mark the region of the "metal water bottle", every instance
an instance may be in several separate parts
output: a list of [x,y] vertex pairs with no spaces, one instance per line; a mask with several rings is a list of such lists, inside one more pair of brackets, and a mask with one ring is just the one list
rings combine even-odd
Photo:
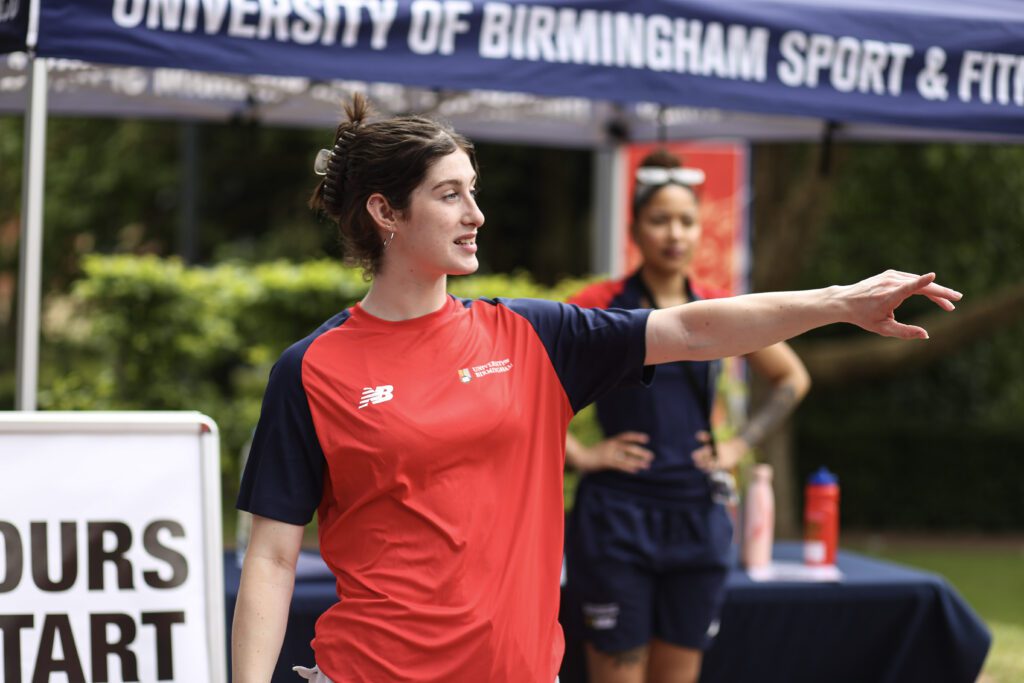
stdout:
[[835,474],[823,467],[809,477],[805,490],[804,521],[804,562],[808,565],[835,565],[838,544],[839,522],[839,500],[840,496],[838,480]]

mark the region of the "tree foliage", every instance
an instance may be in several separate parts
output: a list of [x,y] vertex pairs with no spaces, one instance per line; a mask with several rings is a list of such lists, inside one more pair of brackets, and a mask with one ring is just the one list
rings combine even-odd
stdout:
[[[52,118],[47,127],[45,226],[43,252],[44,296],[61,296],[82,273],[81,260],[92,253],[182,255],[189,230],[196,245],[196,262],[298,260],[338,257],[338,239],[333,227],[313,214],[305,205],[315,181],[311,165],[317,149],[331,144],[333,131],[271,128],[240,121],[217,124],[193,124],[196,163],[186,164],[189,129],[177,122]],[[528,269],[536,281],[551,285],[566,275],[584,275],[589,261],[589,156],[584,152],[478,144],[483,207],[489,219],[482,234],[481,272],[502,273]],[[12,406],[15,339],[15,291],[21,184],[23,118],[0,116],[0,406]],[[195,215],[188,215],[188,188],[195,193]]]
[[[51,298],[46,315],[39,401],[42,409],[199,410],[211,416],[221,428],[226,489],[230,493],[237,478],[237,455],[255,425],[269,369],[286,347],[309,334],[327,318],[360,300],[369,286],[359,271],[342,267],[337,261],[322,259],[295,264],[283,261],[248,264],[228,261],[212,267],[186,266],[178,259],[128,255],[106,256],[90,255],[83,260],[83,273],[68,295]],[[564,280],[557,289],[541,285],[524,273],[455,278],[450,288],[454,294],[468,297],[501,296],[561,299],[582,286],[581,280]],[[594,428],[588,416],[574,428],[593,435]]]
[[[819,388],[803,415],[811,419],[854,420],[870,415],[871,422],[957,423],[965,427],[1018,427],[1024,404],[1024,310],[1018,290],[1024,278],[1024,148],[1009,146],[968,146],[964,145],[888,146],[862,146],[845,157],[826,227],[796,286],[819,286],[823,283],[855,281],[865,273],[888,268],[917,272],[935,271],[941,280],[966,293],[958,312],[944,318],[929,344],[937,344],[976,325],[977,333],[923,368],[905,362],[907,373],[896,367],[880,377],[864,371],[865,381]],[[817,340],[861,340],[859,331],[836,327],[808,336],[807,349]],[[904,317],[922,316],[934,310],[928,301],[913,301],[899,313]],[[969,314],[997,301],[996,310],[983,317]]]
[[[966,293],[956,313],[934,315],[932,304],[922,300],[909,303],[899,311],[900,317],[921,320],[933,333],[929,342],[907,344],[871,337],[851,327],[835,326],[811,333],[793,342],[812,372],[814,387],[793,421],[760,448],[762,456],[776,466],[777,518],[783,535],[799,535],[800,481],[819,464],[830,464],[855,481],[873,481],[883,494],[888,483],[871,454],[900,458],[902,469],[926,475],[938,463],[971,456],[961,450],[965,440],[940,435],[967,434],[978,449],[999,448],[999,454],[984,453],[984,463],[1006,463],[1002,471],[983,471],[991,479],[1012,475],[1013,442],[1000,435],[1008,429],[1018,429],[1024,391],[1024,362],[1019,342],[1024,310],[1020,274],[1024,228],[1020,211],[1024,149],[1015,146],[846,144],[831,149],[807,145],[761,145],[754,150],[754,289],[789,289],[852,281],[886,268],[915,271],[936,270],[941,280]],[[853,450],[866,454],[862,459],[838,457]],[[754,382],[755,403],[765,390]],[[993,491],[992,500],[1005,500]]]

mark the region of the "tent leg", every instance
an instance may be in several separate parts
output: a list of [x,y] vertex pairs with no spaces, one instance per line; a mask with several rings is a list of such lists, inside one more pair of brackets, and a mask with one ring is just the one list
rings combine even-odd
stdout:
[[47,73],[45,60],[32,56],[29,79],[29,97],[25,117],[21,220],[19,281],[18,294],[18,325],[15,409],[30,411],[37,407],[42,267],[43,208],[47,103]]
[[179,232],[178,252],[184,262],[189,265],[194,265],[198,257],[198,241],[199,159],[200,155],[199,128],[197,124],[191,121],[180,124],[180,189]]
[[616,145],[595,149],[593,163],[592,193],[595,210],[592,229],[591,250],[591,272],[611,276],[620,276],[625,268],[625,252],[621,222],[625,214],[624,201],[625,189],[622,185],[623,170],[625,161],[624,147]]

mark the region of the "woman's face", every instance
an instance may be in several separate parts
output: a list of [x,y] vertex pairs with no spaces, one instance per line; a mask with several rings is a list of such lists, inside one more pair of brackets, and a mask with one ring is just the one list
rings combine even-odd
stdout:
[[399,267],[406,268],[418,276],[431,278],[446,275],[470,274],[478,269],[476,236],[485,219],[476,202],[476,175],[469,157],[460,149],[436,160],[430,167],[423,181],[411,193],[408,206],[399,219],[395,238],[387,249],[402,262]]
[[657,190],[639,212],[632,229],[634,239],[643,257],[644,267],[668,274],[686,273],[692,261],[701,236],[699,209],[694,193],[687,187],[670,184]]

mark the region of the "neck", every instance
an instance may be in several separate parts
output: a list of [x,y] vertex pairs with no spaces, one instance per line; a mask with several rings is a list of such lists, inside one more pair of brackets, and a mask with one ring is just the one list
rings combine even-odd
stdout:
[[397,321],[408,320],[430,314],[438,310],[444,305],[447,295],[447,276],[425,279],[417,278],[411,273],[389,272],[383,269],[375,278],[361,304],[362,309],[374,316],[389,321]]
[[681,271],[660,271],[645,266],[640,269],[640,276],[650,293],[658,301],[649,303],[663,307],[684,303],[688,301],[685,285],[686,273]]

